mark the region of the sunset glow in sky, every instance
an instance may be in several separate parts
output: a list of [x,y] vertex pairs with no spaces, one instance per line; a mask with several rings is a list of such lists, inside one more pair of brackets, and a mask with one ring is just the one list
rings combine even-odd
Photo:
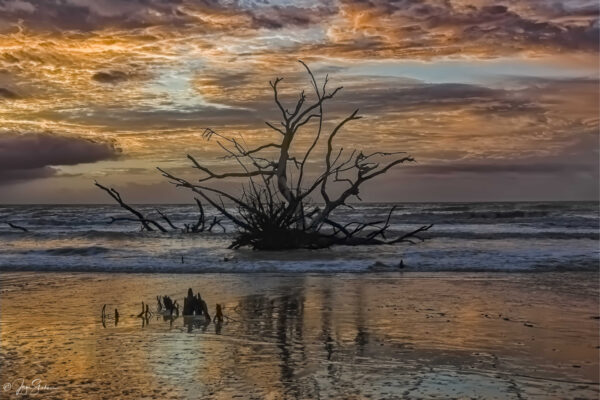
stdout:
[[[399,167],[365,189],[365,200],[415,201],[542,200],[589,200],[598,198],[599,13],[597,0],[318,0],[176,0],[0,0],[0,203],[44,203],[103,202],[109,200],[93,186],[94,179],[118,188],[134,202],[189,202],[191,194],[174,188],[153,168],[157,166],[192,177],[186,153],[218,168],[224,164],[218,145],[200,138],[206,126],[225,134],[242,135],[248,143],[261,143],[275,136],[263,121],[278,122],[268,81],[278,76],[286,78],[280,85],[291,107],[301,89],[311,89],[298,59],[307,61],[319,79],[329,74],[332,86],[345,87],[327,109],[332,122],[359,108],[364,118],[348,126],[336,144],[370,150],[408,150],[419,162]],[[312,130],[307,125],[306,140],[310,140]]]

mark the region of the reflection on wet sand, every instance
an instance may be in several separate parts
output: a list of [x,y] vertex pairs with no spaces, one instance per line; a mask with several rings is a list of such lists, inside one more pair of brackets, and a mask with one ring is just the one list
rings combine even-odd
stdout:
[[[40,378],[51,387],[43,393],[44,398],[130,398],[217,399],[402,398],[463,397],[508,399],[535,396],[542,398],[570,397],[597,398],[598,392],[597,274],[540,274],[444,275],[395,274],[383,275],[199,275],[1,274],[0,359],[0,383]],[[224,322],[209,322],[203,317],[154,314],[138,318],[140,301],[149,301],[162,292],[182,301],[189,286],[200,289],[212,312],[216,303],[223,303]],[[121,317],[97,318],[104,303],[108,309],[118,308]],[[2,391],[2,399],[15,397],[14,391]]]

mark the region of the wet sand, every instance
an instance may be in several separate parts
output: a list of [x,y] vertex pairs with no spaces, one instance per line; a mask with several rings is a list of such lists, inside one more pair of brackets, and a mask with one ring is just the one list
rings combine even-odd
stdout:
[[[24,398],[15,394],[19,386],[40,378],[40,389],[29,388],[28,398],[61,399],[327,399],[479,398],[490,399],[599,398],[598,274],[586,272],[506,274],[408,273],[316,275],[221,274],[190,275],[130,274],[0,273],[0,381],[2,398]],[[207,324],[182,318],[171,321],[157,315],[146,321],[136,317],[144,300],[154,309],[158,293],[182,300],[189,287],[199,290],[214,314],[216,302],[224,304],[225,324]],[[103,327],[100,316],[103,303],[112,312],[116,306],[121,314],[118,324],[110,318]]]

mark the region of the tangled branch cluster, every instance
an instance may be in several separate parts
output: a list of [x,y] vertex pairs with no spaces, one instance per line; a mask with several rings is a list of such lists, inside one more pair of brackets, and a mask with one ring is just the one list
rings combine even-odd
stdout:
[[[429,229],[432,225],[426,225],[406,234],[389,239],[385,236],[394,207],[385,220],[368,222],[336,222],[331,214],[338,208],[348,205],[348,200],[353,197],[360,199],[360,185],[386,172],[396,165],[415,160],[402,152],[394,153],[384,152],[364,153],[358,150],[347,151],[342,147],[334,149],[334,140],[345,125],[360,118],[357,109],[326,132],[324,125],[324,104],[335,97],[343,87],[328,90],[328,76],[319,84],[309,67],[301,61],[308,74],[316,100],[309,102],[303,90],[293,108],[288,109],[283,105],[278,88],[283,78],[278,78],[270,82],[274,97],[274,101],[281,114],[280,124],[266,123],[276,136],[273,141],[250,149],[240,140],[220,134],[211,129],[206,129],[202,136],[207,140],[215,139],[227,158],[234,160],[239,167],[239,171],[222,173],[215,172],[199,162],[191,155],[187,156],[195,168],[204,174],[195,182],[191,182],[158,168],[161,173],[177,186],[190,189],[215,208],[238,228],[238,235],[230,247],[235,248],[250,246],[256,249],[322,248],[334,245],[370,245],[391,244],[421,240],[420,233]],[[326,141],[326,148],[323,164],[325,168],[310,180],[306,171],[307,163],[320,141]],[[298,152],[293,151],[297,138],[311,120],[316,128],[307,150]],[[232,194],[210,185],[216,181],[245,178],[241,194]],[[343,185],[343,190],[334,196],[331,185]],[[278,151],[276,157],[268,157],[274,150]],[[235,212],[227,206],[226,202],[235,206]],[[383,163],[379,159],[389,159]]]

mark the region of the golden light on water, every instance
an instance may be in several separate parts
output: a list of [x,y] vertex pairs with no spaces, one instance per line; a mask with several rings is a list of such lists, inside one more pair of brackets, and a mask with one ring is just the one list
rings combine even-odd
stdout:
[[[552,390],[558,397],[575,389],[568,381],[593,381],[599,372],[595,352],[597,323],[588,317],[594,311],[590,296],[595,289],[556,275],[502,275],[438,276],[434,278],[417,274],[402,276],[350,275],[335,280],[328,276],[282,276],[263,274],[250,286],[245,275],[70,275],[51,274],[38,275],[3,274],[2,315],[2,354],[6,363],[0,373],[3,383],[16,376],[30,380],[38,376],[55,389],[48,395],[177,398],[196,398],[200,395],[220,400],[240,396],[271,398],[334,396],[355,399],[401,393],[410,389],[414,395],[432,393],[443,381],[445,390],[458,390],[457,394],[486,393],[490,396],[509,395],[512,386],[535,394],[537,375],[555,379]],[[216,300],[225,305],[226,324],[218,325],[176,318],[172,323],[160,315],[145,322],[135,317],[143,299],[150,303],[157,293],[168,293],[179,299],[184,296],[186,283],[200,291],[213,311]],[[103,327],[98,314],[103,304],[118,308],[121,316],[116,327],[110,318]],[[579,384],[576,390],[582,395],[593,393],[594,385]],[[559,279],[568,298],[551,291]],[[451,374],[454,367],[469,372],[458,377]],[[43,313],[35,305],[45,303]],[[578,370],[571,367],[574,362],[582,365]],[[568,292],[578,286],[580,293]],[[579,337],[576,344],[567,338]]]

